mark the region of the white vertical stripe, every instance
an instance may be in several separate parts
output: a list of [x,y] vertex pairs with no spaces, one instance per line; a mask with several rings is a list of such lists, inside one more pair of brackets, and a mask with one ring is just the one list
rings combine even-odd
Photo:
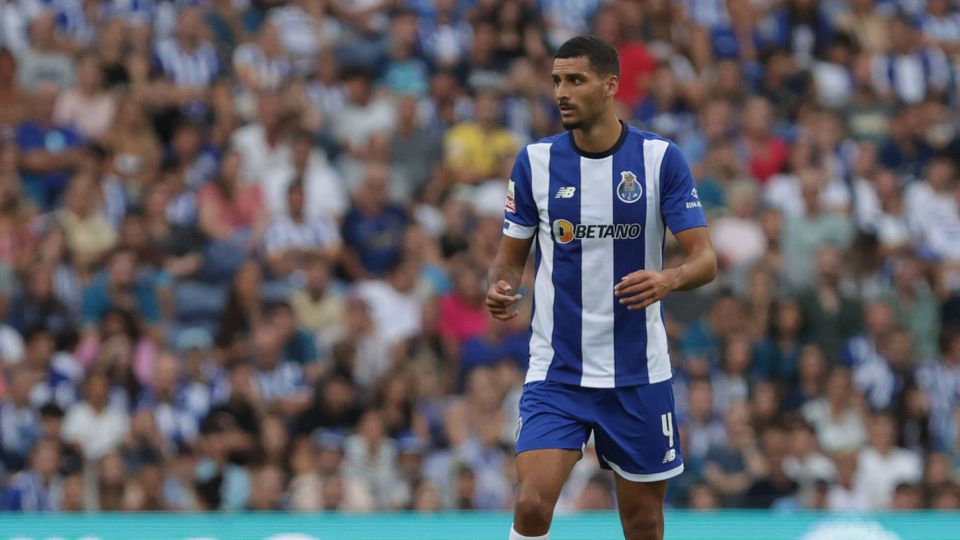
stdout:
[[[645,141],[643,146],[646,191],[646,217],[644,235],[645,269],[655,271],[662,270],[662,243],[664,239],[664,227],[660,206],[660,185],[661,167],[668,143],[662,140],[649,139]],[[668,352],[666,332],[660,311],[662,305],[658,302],[646,308],[646,334],[647,338],[646,353],[649,382],[654,383],[669,379],[672,374]]]
[[[612,237],[581,240],[582,266],[581,286],[582,318],[582,374],[581,385],[586,387],[611,388],[615,386],[614,339],[614,263],[613,259],[614,241]],[[601,159],[580,158],[580,223],[584,225],[613,224],[613,157]]]
[[550,180],[549,175],[550,143],[539,143],[527,146],[531,170],[531,184],[533,196],[539,215],[539,234],[538,239],[541,257],[534,290],[535,310],[532,322],[532,334],[530,344],[530,363],[525,382],[545,380],[551,363],[554,357],[554,350],[552,345],[553,323],[553,312],[555,292],[552,280],[553,258],[553,243],[548,213]]

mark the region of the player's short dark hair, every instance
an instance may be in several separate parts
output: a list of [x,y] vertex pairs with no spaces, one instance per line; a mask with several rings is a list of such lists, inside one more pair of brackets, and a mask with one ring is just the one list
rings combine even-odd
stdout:
[[611,44],[596,36],[590,35],[575,36],[563,43],[557,51],[554,57],[558,59],[586,57],[591,68],[602,76],[611,75],[620,76],[620,65],[619,56],[616,50]]

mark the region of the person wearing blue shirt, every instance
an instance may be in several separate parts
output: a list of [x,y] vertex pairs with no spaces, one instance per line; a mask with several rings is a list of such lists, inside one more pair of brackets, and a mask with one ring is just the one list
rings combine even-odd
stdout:
[[135,254],[128,250],[119,250],[112,255],[105,271],[96,276],[84,292],[81,310],[81,318],[85,326],[96,326],[108,311],[115,308],[127,309],[137,312],[147,323],[157,323],[160,319],[159,301],[151,283],[137,279]]
[[20,151],[19,167],[25,190],[31,200],[44,209],[51,209],[57,204],[68,181],[83,159],[83,140],[81,135],[70,127],[57,125],[53,122],[53,109],[58,90],[55,86],[49,83],[43,83],[33,92],[32,111],[31,118],[23,122],[16,128],[15,141]]
[[2,502],[3,509],[9,511],[31,512],[54,511],[59,510],[62,496],[62,483],[58,471],[60,456],[60,443],[52,439],[41,439],[34,446],[30,453],[30,468],[17,473],[11,478],[3,495]]
[[[518,485],[510,540],[547,540],[553,511],[567,478],[593,434],[600,466],[615,472],[618,505],[625,536],[633,540],[663,540],[663,502],[668,480],[684,471],[675,411],[671,363],[661,301],[672,290],[691,290],[713,281],[718,269],[702,205],[689,166],[675,144],[657,135],[627,126],[616,115],[613,102],[619,88],[620,63],[616,48],[595,36],[577,36],[565,42],[555,55],[552,74],[555,95],[565,132],[541,140],[521,150],[507,186],[502,238],[488,277],[487,307],[495,318],[504,322],[517,316],[518,289],[530,250],[536,239],[536,266],[529,367],[520,401],[516,437]],[[668,227],[685,254],[679,266],[665,267],[663,248]]]
[[388,267],[400,254],[407,217],[404,209],[388,200],[389,168],[383,163],[374,163],[367,166],[366,180],[362,188],[357,190],[353,206],[344,218],[343,229],[345,268],[350,278],[357,279],[384,275]]

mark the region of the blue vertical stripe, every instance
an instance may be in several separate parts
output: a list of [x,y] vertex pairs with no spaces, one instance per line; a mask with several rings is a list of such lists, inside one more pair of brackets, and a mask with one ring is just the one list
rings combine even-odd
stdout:
[[[644,310],[630,311],[618,301],[614,305],[614,347],[615,385],[647,384],[649,380],[646,353],[647,338],[646,333],[646,316]],[[631,132],[628,140],[621,150],[613,155],[613,223],[639,223],[643,227],[646,222],[646,201],[648,194],[645,189],[641,199],[634,203],[628,204],[618,199],[617,192],[622,170],[633,172],[643,187],[645,176],[642,136]],[[626,275],[644,267],[644,247],[648,231],[644,229],[639,239],[615,239],[613,252],[614,266],[614,280],[617,284]]]
[[[555,293],[553,312],[554,325],[552,338],[555,354],[546,379],[580,386],[582,371],[582,300],[581,296],[582,262],[581,241],[573,240],[566,244],[561,244],[554,237],[553,270],[552,277]],[[548,214],[551,228],[556,219],[564,219],[573,224],[580,224],[580,156],[571,146],[569,137],[563,137],[552,145],[549,165]],[[574,197],[557,199],[556,194],[562,188],[575,187]]]

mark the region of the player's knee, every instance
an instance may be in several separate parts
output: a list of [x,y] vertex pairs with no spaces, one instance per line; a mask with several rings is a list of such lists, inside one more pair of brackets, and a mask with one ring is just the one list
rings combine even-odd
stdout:
[[652,504],[650,505],[639,505],[631,510],[628,514],[622,516],[622,522],[626,540],[646,540],[661,539],[663,531],[662,516],[662,506]]
[[548,501],[543,498],[540,494],[533,491],[521,490],[516,500],[515,507],[515,519],[518,525],[522,525],[528,530],[546,531],[549,527],[553,509]]

